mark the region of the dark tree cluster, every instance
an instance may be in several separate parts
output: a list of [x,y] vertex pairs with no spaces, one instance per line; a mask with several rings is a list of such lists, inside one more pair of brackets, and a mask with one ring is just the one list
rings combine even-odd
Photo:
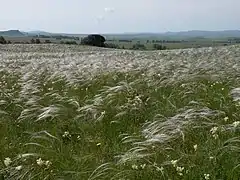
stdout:
[[76,40],[80,40],[80,38],[79,37],[71,36],[55,35],[53,35],[52,38],[55,38],[57,40],[67,39]]
[[92,35],[87,35],[89,36],[85,37],[81,40],[81,44],[84,45],[96,46],[101,47],[105,47],[105,44],[103,43],[107,40],[102,36],[97,34],[90,34]]
[[38,39],[31,39],[31,44],[41,44],[41,43],[40,39],[36,38]]
[[134,44],[132,48],[134,50],[146,50],[146,49],[145,45],[138,43],[136,44]]
[[154,44],[153,47],[153,49],[158,50],[166,50],[167,49],[166,46],[163,46],[159,44]]
[[0,44],[7,44],[7,42],[3,36],[0,36]]

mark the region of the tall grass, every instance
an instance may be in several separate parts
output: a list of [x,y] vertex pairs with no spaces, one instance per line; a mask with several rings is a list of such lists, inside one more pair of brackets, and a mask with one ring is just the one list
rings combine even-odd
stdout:
[[77,46],[44,45],[34,46],[25,44],[22,53],[18,53],[21,45],[9,45],[1,49],[0,78],[0,178],[5,179],[52,179],[123,180],[132,179],[136,180],[159,179],[214,179],[238,180],[240,176],[240,113],[239,52],[240,46],[213,48],[181,50],[158,52],[112,51],[97,49],[81,49]]

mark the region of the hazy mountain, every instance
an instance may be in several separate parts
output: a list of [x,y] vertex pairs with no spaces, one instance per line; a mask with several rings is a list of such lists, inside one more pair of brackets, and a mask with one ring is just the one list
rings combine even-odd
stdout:
[[4,36],[17,37],[21,37],[26,35],[18,30],[9,30],[7,31],[0,31],[0,36]]
[[25,33],[28,33],[26,34],[33,35],[41,35],[50,36],[53,34],[48,32],[42,31],[30,31]]

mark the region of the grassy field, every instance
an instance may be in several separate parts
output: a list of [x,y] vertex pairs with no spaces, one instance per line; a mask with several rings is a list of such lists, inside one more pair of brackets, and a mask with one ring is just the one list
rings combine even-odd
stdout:
[[91,47],[56,45],[0,45],[0,179],[26,179],[41,180],[45,179],[84,180],[183,180],[240,180],[240,50],[240,46],[158,51],[139,51],[104,49]]

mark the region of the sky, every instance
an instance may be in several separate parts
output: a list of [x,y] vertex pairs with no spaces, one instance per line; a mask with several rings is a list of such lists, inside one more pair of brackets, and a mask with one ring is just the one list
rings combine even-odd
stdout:
[[199,30],[240,30],[240,0],[0,0],[1,7],[0,16],[0,30],[18,29],[24,31],[32,31],[39,30],[51,32],[62,33],[116,33],[139,32],[157,32]]

